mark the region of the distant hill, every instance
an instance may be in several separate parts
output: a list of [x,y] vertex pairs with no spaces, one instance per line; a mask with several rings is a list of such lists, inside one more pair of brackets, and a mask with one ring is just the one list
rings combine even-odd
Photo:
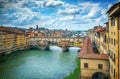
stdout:
[[21,31],[25,32],[26,29],[25,28],[15,27],[11,27],[11,28]]
[[50,30],[48,29],[43,27],[39,27],[38,30]]

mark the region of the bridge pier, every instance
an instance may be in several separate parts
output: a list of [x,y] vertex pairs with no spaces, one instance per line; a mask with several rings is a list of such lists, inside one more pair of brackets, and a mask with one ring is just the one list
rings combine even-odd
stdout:
[[69,47],[68,47],[64,46],[66,47],[61,47],[63,51],[63,52],[67,52],[69,49]]
[[49,46],[47,45],[33,45],[35,46],[30,46],[31,50],[33,48],[41,50],[49,50]]

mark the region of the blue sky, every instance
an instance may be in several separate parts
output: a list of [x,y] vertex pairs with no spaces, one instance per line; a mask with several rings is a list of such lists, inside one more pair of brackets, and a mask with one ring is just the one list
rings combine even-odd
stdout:
[[94,27],[94,26],[101,25],[105,26],[104,24],[107,20],[107,16],[106,12],[111,6],[119,1],[120,1],[120,0],[0,0],[0,25],[6,26],[27,28],[31,27],[35,27],[37,24],[39,27],[43,27],[51,29],[61,29],[78,30],[87,30]]

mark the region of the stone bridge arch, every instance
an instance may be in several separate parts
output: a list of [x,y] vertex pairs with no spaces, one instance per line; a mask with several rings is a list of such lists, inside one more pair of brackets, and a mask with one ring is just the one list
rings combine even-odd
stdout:
[[92,79],[108,79],[108,77],[105,73],[101,72],[96,72],[92,75]]

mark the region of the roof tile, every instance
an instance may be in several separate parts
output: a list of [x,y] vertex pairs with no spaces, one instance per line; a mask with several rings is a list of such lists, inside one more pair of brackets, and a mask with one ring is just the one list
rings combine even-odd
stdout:
[[108,56],[105,54],[96,54],[93,50],[91,42],[89,37],[86,37],[84,40],[84,42],[80,52],[78,56],[79,58],[84,59],[95,59],[104,60],[108,60]]

